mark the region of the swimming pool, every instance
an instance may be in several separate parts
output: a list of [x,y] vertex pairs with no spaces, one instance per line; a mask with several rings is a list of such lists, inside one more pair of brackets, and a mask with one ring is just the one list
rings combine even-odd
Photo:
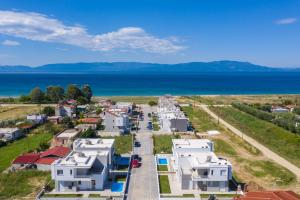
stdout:
[[161,165],[168,165],[168,161],[167,158],[158,158],[158,164]]
[[123,190],[124,182],[113,182],[111,187],[111,191],[114,192],[123,192]]
[[118,165],[129,165],[130,159],[129,157],[117,157],[117,161],[116,159]]

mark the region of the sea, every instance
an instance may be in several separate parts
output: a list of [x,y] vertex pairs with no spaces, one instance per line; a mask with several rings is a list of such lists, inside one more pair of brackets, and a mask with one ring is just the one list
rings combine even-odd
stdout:
[[167,94],[176,95],[235,95],[258,94],[300,94],[300,72],[266,72],[252,73],[238,72],[236,73],[211,73],[189,74],[168,74],[164,73],[160,74],[122,74],[118,73],[104,74],[0,74],[0,96],[18,96],[24,94],[28,94],[32,88],[37,87],[44,89],[48,86],[53,85],[57,85],[65,87],[69,84],[75,84],[79,86],[86,84],[91,85],[94,96],[155,96]]

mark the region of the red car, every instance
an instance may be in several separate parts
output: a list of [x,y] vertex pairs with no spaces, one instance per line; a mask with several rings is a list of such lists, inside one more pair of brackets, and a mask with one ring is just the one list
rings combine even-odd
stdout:
[[140,165],[138,159],[133,159],[131,163],[131,167],[134,168],[138,168]]

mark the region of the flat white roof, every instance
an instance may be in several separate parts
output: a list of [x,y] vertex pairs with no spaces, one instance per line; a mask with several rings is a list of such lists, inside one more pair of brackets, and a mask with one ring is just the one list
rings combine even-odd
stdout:
[[74,141],[73,144],[74,149],[78,148],[87,149],[85,150],[98,148],[101,149],[108,148],[112,148],[114,144],[115,139],[101,139],[83,138],[79,138]]
[[60,133],[57,137],[60,138],[73,138],[77,136],[77,133],[78,135],[80,131],[79,131],[75,129],[68,129]]
[[206,139],[172,139],[173,146],[176,148],[206,148],[210,148],[210,145],[208,144],[213,143],[210,140]]
[[0,128],[0,134],[9,134],[19,130],[18,128]]
[[91,167],[93,164],[97,156],[95,155],[87,155],[84,153],[80,152],[76,152],[72,151],[66,158],[59,159],[53,163],[56,165],[65,166],[83,167]]

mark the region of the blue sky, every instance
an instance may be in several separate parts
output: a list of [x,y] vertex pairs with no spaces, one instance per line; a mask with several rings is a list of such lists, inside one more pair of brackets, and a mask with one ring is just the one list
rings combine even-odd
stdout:
[[118,0],[45,0],[41,1],[33,0],[1,0],[0,9],[0,65],[14,65],[18,64],[35,66],[50,63],[72,62],[131,61],[171,63],[198,61],[233,60],[247,61],[262,65],[286,67],[300,67],[300,0],[294,0],[157,0]]

